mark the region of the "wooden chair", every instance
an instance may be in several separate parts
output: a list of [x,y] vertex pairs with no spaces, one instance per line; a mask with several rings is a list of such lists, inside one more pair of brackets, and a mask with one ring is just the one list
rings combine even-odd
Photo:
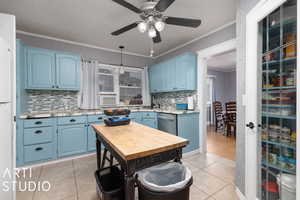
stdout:
[[[225,103],[225,111],[226,109],[225,120],[226,132],[226,136],[232,135],[236,136],[236,102],[232,101],[233,102],[229,102]],[[233,128],[233,132],[232,134],[232,130]]]
[[223,130],[224,128],[224,117],[223,112],[222,103],[218,101],[214,101],[216,102],[213,102],[213,106],[215,118],[215,131],[217,132],[219,130]]

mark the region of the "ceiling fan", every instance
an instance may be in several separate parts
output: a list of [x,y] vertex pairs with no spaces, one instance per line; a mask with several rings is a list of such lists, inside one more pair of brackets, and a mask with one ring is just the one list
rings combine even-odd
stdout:
[[161,40],[160,32],[164,30],[165,24],[175,25],[180,26],[196,28],[201,24],[201,20],[185,18],[181,18],[175,17],[164,16],[163,13],[175,0],[150,0],[143,3],[140,9],[129,3],[123,0],[111,0],[123,6],[136,13],[140,16],[141,20],[133,23],[111,33],[112,35],[117,36],[121,34],[134,28],[138,27],[138,30],[142,33],[148,32],[148,36],[152,39],[154,43],[158,43],[162,41]]

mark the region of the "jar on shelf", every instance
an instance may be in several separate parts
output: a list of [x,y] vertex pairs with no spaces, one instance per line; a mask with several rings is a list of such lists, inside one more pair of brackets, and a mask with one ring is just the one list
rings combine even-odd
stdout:
[[268,158],[268,162],[273,165],[277,165],[277,159],[278,155],[275,153],[269,153]]
[[281,143],[290,144],[291,142],[291,130],[289,128],[285,127],[281,129],[280,140]]
[[270,125],[269,128],[269,140],[273,142],[278,142],[279,140],[280,135],[281,127],[277,125]]
[[295,145],[296,143],[296,136],[297,138],[296,134],[297,135],[295,131],[292,131],[291,134],[290,138],[291,142],[291,144]]

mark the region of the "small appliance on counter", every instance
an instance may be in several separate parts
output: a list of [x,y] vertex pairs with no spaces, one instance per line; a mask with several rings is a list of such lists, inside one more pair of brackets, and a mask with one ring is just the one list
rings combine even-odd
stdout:
[[104,110],[104,114],[109,117],[106,119],[104,119],[104,123],[108,126],[115,126],[128,125],[130,122],[130,118],[127,116],[130,114],[130,110],[126,109],[117,109],[113,110]]
[[189,96],[191,97],[187,97],[187,100],[188,108],[186,109],[190,110],[194,110],[195,108],[194,104],[194,100],[193,96]]

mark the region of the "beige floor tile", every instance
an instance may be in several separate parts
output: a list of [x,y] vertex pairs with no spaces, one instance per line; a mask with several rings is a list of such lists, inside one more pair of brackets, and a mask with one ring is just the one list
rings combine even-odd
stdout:
[[200,170],[200,171],[193,174],[194,185],[206,193],[210,195],[222,189],[226,184],[225,182],[220,179],[205,172]]
[[95,186],[92,190],[88,190],[79,192],[78,195],[78,200],[99,200],[98,194],[97,193],[96,188]]
[[227,182],[234,184],[235,178],[235,168],[221,163],[215,163],[213,164],[203,170]]
[[73,177],[67,177],[69,178],[65,178],[62,180],[56,180],[50,181],[51,187],[50,191],[47,192],[43,191],[37,191],[34,196],[34,200],[42,200],[53,199],[62,200],[64,199],[73,197],[77,195],[75,180],[75,178]]
[[74,177],[74,171],[72,161],[70,160],[71,161],[67,161],[59,163],[48,165],[43,167],[42,170],[40,178],[40,180],[46,180],[52,182],[63,181],[72,177]]
[[33,198],[34,192],[30,192],[26,191],[22,192],[21,191],[17,191],[16,194],[16,200],[32,200]]
[[204,200],[208,198],[208,194],[204,192],[197,187],[193,185],[190,188],[190,200]]
[[214,158],[206,156],[202,154],[198,154],[200,155],[195,155],[191,157],[186,158],[184,161],[186,161],[195,167],[201,169],[205,168],[212,164],[216,162],[216,160]]
[[238,196],[237,195],[235,190],[235,186],[230,184],[224,188],[220,191],[213,195],[213,197],[217,200],[239,200]]

